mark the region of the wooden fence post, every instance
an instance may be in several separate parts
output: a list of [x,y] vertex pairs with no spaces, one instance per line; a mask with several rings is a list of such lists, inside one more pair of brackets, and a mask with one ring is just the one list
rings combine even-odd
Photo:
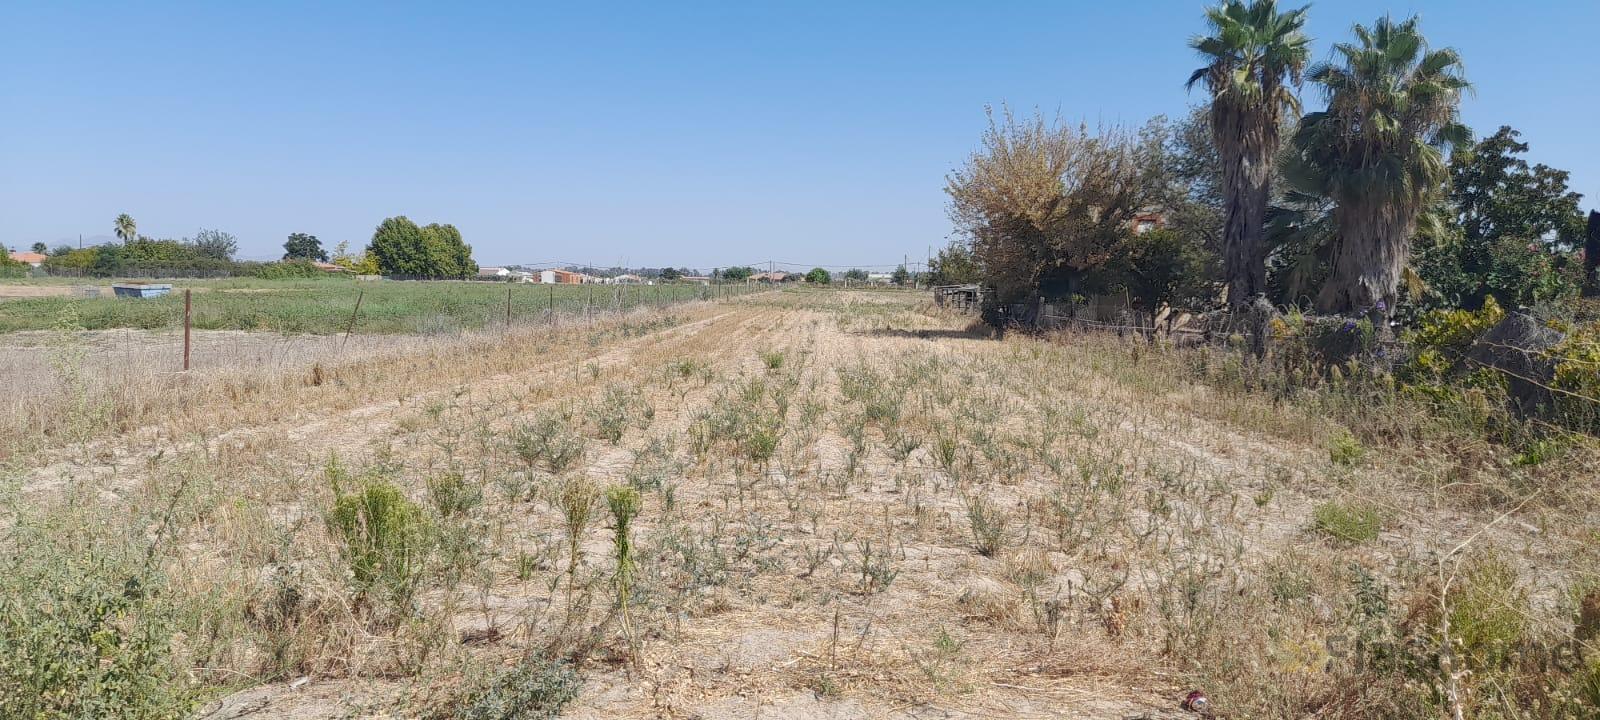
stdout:
[[511,329],[512,317],[512,288],[509,283],[507,286],[506,313],[506,329],[508,333]]
[[185,289],[184,294],[184,337],[183,360],[183,371],[186,372],[190,371],[192,310],[191,289]]
[[342,342],[341,341],[340,353],[342,354],[355,324],[364,295],[364,289],[358,292],[357,301],[355,305]]

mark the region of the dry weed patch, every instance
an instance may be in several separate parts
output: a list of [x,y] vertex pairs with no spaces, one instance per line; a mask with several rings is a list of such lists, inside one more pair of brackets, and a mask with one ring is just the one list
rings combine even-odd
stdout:
[[[276,377],[187,390],[195,408],[147,432],[120,432],[94,417],[153,417],[168,400],[57,419],[66,431],[8,461],[6,571],[0,581],[0,715],[80,717],[101,702],[141,702],[151,718],[221,710],[254,697],[271,713],[333,718],[353,708],[443,718],[687,716],[742,713],[753,698],[884,716],[925,708],[978,717],[1071,711],[1121,717],[1172,711],[1187,689],[1201,687],[1228,717],[1436,717],[1454,702],[1479,716],[1580,715],[1597,694],[1594,490],[1561,473],[1592,470],[1593,455],[1564,451],[1496,481],[1464,457],[1417,461],[1449,436],[1422,424],[1362,429],[1327,396],[1285,397],[1226,359],[1088,337],[989,339],[905,293],[783,291],[561,331],[565,344],[485,338],[321,369],[321,385]],[[338,693],[289,690],[299,677]]]

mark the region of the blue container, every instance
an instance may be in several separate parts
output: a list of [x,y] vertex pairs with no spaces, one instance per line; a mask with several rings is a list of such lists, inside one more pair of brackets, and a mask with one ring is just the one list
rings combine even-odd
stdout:
[[125,284],[113,284],[112,288],[116,297],[123,298],[151,298],[163,296],[169,293],[173,287],[169,284],[123,283]]

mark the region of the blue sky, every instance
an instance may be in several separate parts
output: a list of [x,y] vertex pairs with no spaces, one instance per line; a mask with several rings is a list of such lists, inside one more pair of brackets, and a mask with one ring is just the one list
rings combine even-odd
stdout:
[[[178,238],[205,226],[235,233],[244,257],[273,258],[291,231],[362,246],[379,220],[397,214],[459,226],[481,264],[548,261],[708,267],[773,259],[805,264],[880,265],[942,245],[950,231],[944,208],[943,177],[975,147],[988,103],[1059,113],[1067,119],[1138,124],[1155,114],[1179,115],[1200,99],[1182,86],[1197,61],[1184,42],[1202,28],[1200,1],[1089,2],[436,3],[303,2],[85,3],[16,1],[0,9],[0,243],[16,246],[108,235],[114,215],[128,211],[147,235]],[[1600,4],[1591,0],[1516,4],[1478,0],[1349,1],[1314,4],[1309,20],[1318,60],[1360,20],[1419,12],[1429,40],[1461,50],[1478,93],[1464,104],[1465,119],[1482,135],[1510,123],[1533,145],[1532,159],[1570,170],[1587,207],[1600,206],[1599,82],[1592,29],[1600,26]]]

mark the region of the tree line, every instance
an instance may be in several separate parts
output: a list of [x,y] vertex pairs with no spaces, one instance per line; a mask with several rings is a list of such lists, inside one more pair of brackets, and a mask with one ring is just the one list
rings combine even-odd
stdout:
[[[1352,39],[1335,45],[1329,62],[1311,63],[1305,8],[1281,11],[1273,0],[1230,0],[1205,11],[1206,32],[1190,42],[1204,63],[1188,76],[1188,87],[1206,92],[1206,103],[1175,123],[1161,116],[1139,128],[1078,126],[993,108],[979,149],[947,177],[949,213],[961,239],[941,251],[931,266],[935,282],[982,282],[992,287],[998,304],[1099,294],[1124,296],[1136,307],[1238,308],[1256,302],[1382,320],[1424,309],[1479,306],[1491,297],[1510,307],[1577,296],[1584,284],[1582,196],[1568,188],[1568,172],[1526,162],[1527,143],[1509,126],[1476,141],[1459,116],[1460,97],[1471,88],[1456,50],[1430,46],[1415,17],[1355,26]],[[1308,112],[1301,105],[1300,89],[1313,89],[1324,105]]]
[[358,253],[349,252],[347,243],[340,242],[330,254],[317,236],[299,232],[288,235],[281,261],[264,263],[237,261],[238,239],[226,231],[202,229],[193,236],[180,239],[154,239],[140,233],[136,219],[124,212],[113,221],[113,233],[119,241],[81,249],[63,245],[47,251],[42,243],[36,243],[33,250],[47,255],[43,264],[47,272],[105,277],[129,274],[157,274],[174,277],[243,275],[269,277],[305,277],[323,274],[313,263],[330,263],[355,273],[393,275],[446,279],[473,278],[479,269],[459,230],[449,223],[419,226],[404,216],[389,217],[378,225],[365,249]]
[[116,217],[113,223],[113,232],[120,242],[84,248],[61,245],[48,251],[43,265],[47,270],[69,274],[107,277],[125,274],[145,274],[158,272],[171,275],[220,276],[236,274],[239,264],[233,259],[238,249],[237,237],[222,230],[201,229],[194,236],[177,239],[157,239],[141,234],[133,217],[125,213]]

